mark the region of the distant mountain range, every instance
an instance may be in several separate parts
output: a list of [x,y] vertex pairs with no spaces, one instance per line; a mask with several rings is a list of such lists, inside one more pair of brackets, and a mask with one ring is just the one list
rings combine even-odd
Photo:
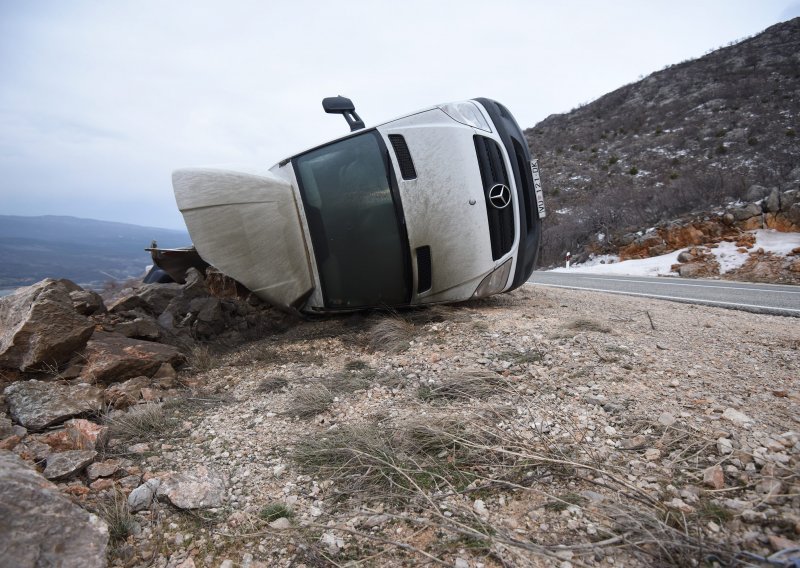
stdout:
[[560,260],[566,251],[575,251],[595,237],[611,238],[695,211],[701,211],[744,196],[753,184],[785,190],[800,187],[800,138],[797,133],[800,110],[800,17],[771,27],[757,35],[694,60],[677,63],[565,114],[552,115],[525,132],[532,151],[539,159],[548,208],[540,264],[546,266]]
[[47,277],[69,279],[81,284],[97,286],[109,280],[120,280],[141,275],[151,262],[149,253],[143,251],[155,239],[160,247],[189,246],[191,242],[188,232],[66,216],[45,216],[29,217],[0,215],[0,287],[8,287],[28,285]]

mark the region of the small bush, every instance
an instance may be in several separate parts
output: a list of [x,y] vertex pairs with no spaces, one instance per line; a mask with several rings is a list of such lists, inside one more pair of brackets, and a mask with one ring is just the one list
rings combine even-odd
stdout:
[[633,166],[628,171],[629,174],[634,176],[638,174],[639,171],[637,167]]
[[670,180],[674,180],[678,178],[679,176],[679,174],[678,173],[673,171],[669,174],[669,178]]
[[758,140],[757,137],[753,136],[750,136],[747,141],[748,145],[753,146],[757,145],[758,144]]
[[333,376],[325,380],[325,385],[333,394],[345,394],[360,390],[368,389],[374,383],[377,376],[377,372],[371,369],[366,369],[361,371],[344,371]]
[[608,161],[608,162],[609,165],[613,165],[617,163],[619,160],[620,159],[616,156],[611,156]]
[[716,149],[716,153],[720,155],[728,153],[727,152],[727,148],[724,144],[720,144]]
[[369,364],[362,360],[356,359],[357,360],[352,360],[345,363],[345,370],[350,371],[356,371],[367,370],[371,368]]
[[796,132],[794,128],[790,128],[786,130],[785,135],[788,137],[794,137],[796,136]]

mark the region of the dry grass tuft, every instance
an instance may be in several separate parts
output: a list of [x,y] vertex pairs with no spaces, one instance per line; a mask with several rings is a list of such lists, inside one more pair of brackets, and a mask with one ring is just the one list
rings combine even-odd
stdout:
[[590,319],[580,318],[569,323],[567,327],[572,330],[579,331],[586,331],[604,333],[610,333],[612,330],[608,326]]
[[125,541],[128,536],[133,533],[136,525],[135,519],[130,510],[127,499],[120,489],[116,489],[112,496],[105,499],[97,504],[97,514],[107,523],[110,536],[112,543]]
[[282,389],[288,385],[288,381],[281,377],[266,377],[260,381],[257,387],[257,392],[262,393],[271,393]]
[[344,371],[336,374],[324,381],[324,385],[335,394],[345,394],[367,389],[371,387],[374,383],[379,374],[370,368],[362,371]]
[[195,345],[190,351],[188,357],[188,365],[194,372],[206,372],[216,367],[216,358],[209,347],[206,345]]
[[373,350],[394,354],[400,353],[408,349],[410,343],[413,339],[415,334],[415,325],[397,314],[393,314],[378,321],[371,326],[368,331],[369,343]]
[[507,383],[505,379],[496,373],[489,371],[478,370],[474,371],[468,371],[461,375],[446,378],[436,385],[420,387],[418,396],[425,401],[448,401],[461,400],[484,399],[500,392]]
[[327,410],[334,401],[334,394],[326,386],[319,384],[313,384],[304,388],[298,389],[295,391],[286,409],[283,414],[290,416],[297,416],[301,418],[311,418]]
[[174,430],[175,422],[167,416],[161,404],[155,403],[149,403],[132,407],[122,414],[118,412],[108,416],[105,421],[109,427],[110,438],[120,440],[124,442],[147,441],[163,436]]

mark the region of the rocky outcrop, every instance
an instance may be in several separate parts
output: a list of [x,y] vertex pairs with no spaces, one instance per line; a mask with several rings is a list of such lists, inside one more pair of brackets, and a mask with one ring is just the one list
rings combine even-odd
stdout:
[[15,382],[5,388],[4,393],[12,418],[27,429],[37,431],[63,422],[74,417],[97,413],[102,409],[102,390],[89,384],[65,385],[53,382],[45,382],[37,380]]
[[20,289],[15,293],[0,299],[0,366],[15,368],[25,371],[45,365],[56,367],[65,362],[84,346],[94,330],[93,323],[75,310],[69,290],[63,282],[47,279],[32,286]]
[[62,452],[52,453],[47,458],[47,465],[43,473],[44,477],[50,480],[63,480],[76,475],[93,462],[98,453],[93,450],[69,450]]
[[182,361],[183,357],[176,347],[153,342],[131,339],[116,333],[96,332],[92,339],[88,342],[84,353],[85,363],[81,372],[81,377],[88,381],[108,384],[121,381],[138,376],[149,376],[155,373],[163,363],[177,364]]
[[59,492],[55,486],[22,462],[16,455],[6,451],[0,451],[0,495],[4,496],[0,501],[0,548],[3,565],[18,568],[30,568],[46,566],[58,566],[64,568],[101,568],[107,565],[106,553],[109,539],[108,527],[104,521],[74,504]]

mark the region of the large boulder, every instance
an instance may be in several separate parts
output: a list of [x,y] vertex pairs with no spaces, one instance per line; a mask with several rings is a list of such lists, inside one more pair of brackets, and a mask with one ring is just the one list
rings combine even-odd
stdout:
[[107,566],[106,554],[109,537],[108,527],[104,521],[76,505],[58,491],[57,487],[30,468],[13,453],[0,450],[0,495],[4,496],[0,501],[0,556],[2,565],[18,568],[36,568],[48,566],[57,566],[61,568],[99,568]]
[[94,329],[93,323],[75,310],[69,289],[63,282],[49,278],[0,299],[0,367],[16,368],[25,371],[45,365],[56,366],[67,361],[86,344]]
[[749,203],[749,204],[733,209],[732,213],[734,218],[737,222],[746,220],[756,216],[760,216],[762,212],[762,208],[758,205],[754,203]]
[[14,382],[5,388],[4,393],[12,418],[27,429],[37,431],[63,422],[74,417],[100,412],[103,407],[102,389],[86,384],[68,385],[34,380]]
[[137,309],[143,309],[156,316],[160,315],[175,296],[181,293],[183,287],[179,284],[175,283],[169,283],[167,284],[144,284],[134,289],[130,290],[110,305],[109,311],[113,313],[119,313]]
[[155,373],[163,363],[169,363],[175,365],[182,361],[183,357],[179,351],[174,346],[127,338],[121,334],[102,332],[96,332],[92,339],[87,343],[85,354],[86,362],[81,372],[81,377],[86,380],[92,382],[98,381],[106,384],[120,381],[139,376],[149,376]]

